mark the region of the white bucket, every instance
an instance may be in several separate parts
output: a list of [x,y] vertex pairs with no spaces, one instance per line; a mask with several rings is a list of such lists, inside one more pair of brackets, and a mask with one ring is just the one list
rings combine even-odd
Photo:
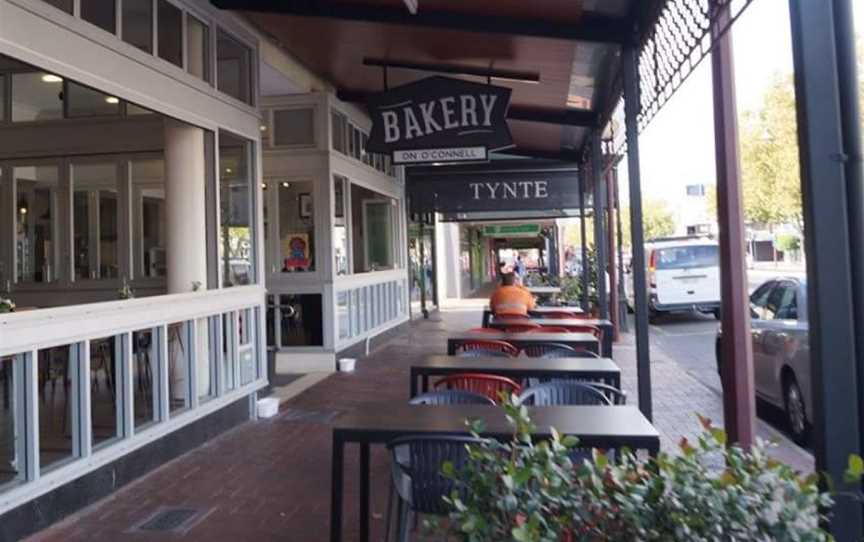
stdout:
[[353,372],[355,368],[356,359],[352,358],[341,358],[338,363],[340,372]]
[[274,416],[278,413],[279,405],[279,398],[271,397],[259,399],[257,402],[257,414],[259,418],[269,418]]

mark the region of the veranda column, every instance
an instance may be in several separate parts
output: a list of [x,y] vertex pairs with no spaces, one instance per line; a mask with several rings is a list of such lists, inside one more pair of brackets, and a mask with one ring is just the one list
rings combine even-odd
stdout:
[[743,209],[738,141],[737,115],[731,33],[717,35],[729,22],[729,4],[717,5],[719,11],[712,30],[716,44],[711,54],[713,87],[717,205],[721,280],[721,339],[724,422],[730,441],[749,448],[753,442],[755,418],[755,400],[752,345],[750,333],[750,310],[746,270]]
[[[207,283],[207,263],[205,133],[203,129],[167,118],[164,127],[165,159],[167,294],[192,292],[199,288],[205,288]],[[186,341],[183,335],[169,329],[169,376],[172,380],[172,399],[184,399],[189,373],[180,362],[185,355]],[[207,319],[198,319],[197,324],[198,331],[196,339],[195,362],[198,395],[205,393],[210,383]]]
[[609,308],[607,290],[607,266],[608,262],[606,240],[607,235],[605,217],[606,195],[606,186],[603,174],[603,160],[601,146],[600,130],[595,128],[592,132],[591,155],[591,183],[593,190],[595,253],[595,266],[597,277],[596,292],[599,318],[606,320],[609,316]]

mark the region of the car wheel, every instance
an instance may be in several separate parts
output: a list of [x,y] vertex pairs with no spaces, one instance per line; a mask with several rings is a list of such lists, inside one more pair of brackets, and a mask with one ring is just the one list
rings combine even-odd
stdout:
[[803,396],[794,376],[790,374],[784,379],[783,391],[785,411],[788,428],[792,435],[794,441],[800,444],[805,444],[807,439],[807,426],[808,426],[805,406]]

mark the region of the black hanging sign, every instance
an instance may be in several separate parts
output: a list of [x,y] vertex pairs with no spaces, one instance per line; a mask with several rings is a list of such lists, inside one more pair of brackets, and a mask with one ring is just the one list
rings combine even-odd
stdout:
[[401,164],[484,161],[488,159],[488,152],[512,146],[512,139],[506,121],[511,89],[439,76],[434,76],[374,95],[369,100],[368,105],[373,124],[366,146],[366,152],[392,154],[394,163]]

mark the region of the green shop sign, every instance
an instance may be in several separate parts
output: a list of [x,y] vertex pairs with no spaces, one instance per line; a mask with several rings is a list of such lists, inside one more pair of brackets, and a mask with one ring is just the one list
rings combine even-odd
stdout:
[[487,237],[533,237],[540,234],[541,228],[539,224],[520,224],[518,225],[506,224],[504,225],[486,225],[483,229],[483,235]]

